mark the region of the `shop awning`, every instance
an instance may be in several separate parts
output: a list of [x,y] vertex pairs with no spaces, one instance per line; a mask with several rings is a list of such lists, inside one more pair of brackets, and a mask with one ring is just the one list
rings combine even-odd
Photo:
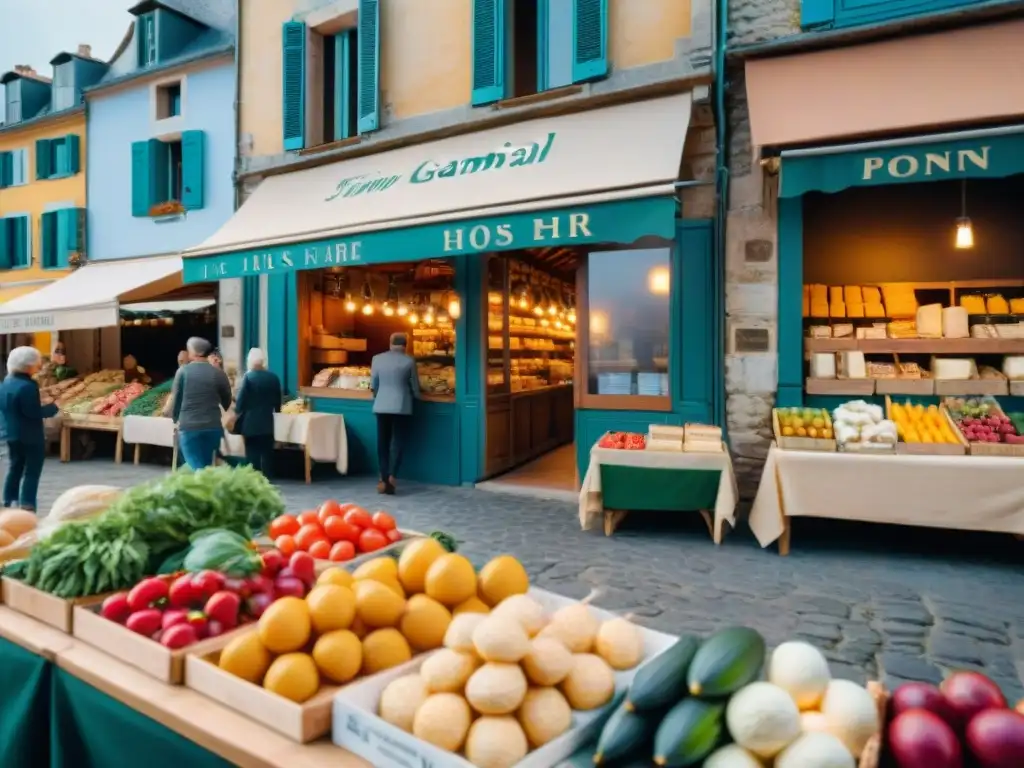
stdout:
[[943,130],[947,126],[976,125],[1018,120],[1024,112],[1024,20],[1019,19],[986,25],[816,52],[748,61],[744,69],[753,145],[763,148],[818,144],[839,139]]
[[97,328],[119,325],[119,303],[139,302],[158,297],[181,286],[182,259],[178,256],[162,256],[139,259],[90,263],[36,291],[0,306],[0,333],[22,333]]
[[780,183],[779,197],[793,197],[814,191],[833,193],[852,187],[924,182],[966,178],[997,178],[1024,173],[1024,125],[885,141],[781,152]]
[[547,245],[598,242],[633,242],[646,235],[672,237],[674,222],[674,184],[677,180],[692,106],[689,93],[535,120],[266,178],[229,222],[202,245],[185,252],[185,283],[346,264],[400,261]]

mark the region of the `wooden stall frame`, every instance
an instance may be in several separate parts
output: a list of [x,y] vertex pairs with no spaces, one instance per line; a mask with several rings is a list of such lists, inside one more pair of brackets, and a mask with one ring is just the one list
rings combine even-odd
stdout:
[[121,435],[123,421],[119,418],[105,417],[105,421],[63,419],[61,427],[60,452],[60,461],[65,464],[71,461],[71,430],[117,432],[115,452],[115,463],[121,464],[123,456],[123,441]]

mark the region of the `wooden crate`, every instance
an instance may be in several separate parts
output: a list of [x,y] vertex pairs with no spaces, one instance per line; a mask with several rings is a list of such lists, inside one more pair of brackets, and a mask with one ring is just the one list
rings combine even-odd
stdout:
[[1011,380],[1009,383],[1009,393],[1011,396],[1024,397],[1024,380]]
[[[218,665],[222,646],[214,650],[195,647],[186,650],[185,669],[185,686],[194,690],[299,743],[307,743],[328,734],[332,725],[332,703],[339,686],[324,686],[309,700],[301,704],[295,703],[220,669]],[[255,626],[244,628],[244,631],[256,631]]]
[[[950,416],[945,406],[940,406],[940,414],[951,428],[958,440],[957,444],[915,443],[907,443],[901,440],[896,444],[896,453],[903,455],[946,455],[961,456],[967,453],[968,444]],[[892,400],[890,396],[886,394],[885,403],[885,409],[886,417],[891,419]]]
[[93,596],[68,600],[60,598],[25,584],[21,581],[8,577],[1,577],[0,582],[0,593],[2,593],[2,603],[11,609],[35,619],[68,634],[72,633],[73,625],[73,611],[76,606],[96,605],[102,602],[106,595]]
[[[776,443],[781,449],[790,450],[798,450],[828,452],[836,452],[836,439],[829,439],[787,436],[782,435],[777,413],[777,409],[773,409],[772,414],[773,427]],[[831,427],[831,418],[825,411],[826,424]]]
[[884,738],[887,725],[888,695],[883,685],[876,681],[869,681],[866,685],[867,690],[872,696],[876,704],[880,728],[878,733],[871,737],[867,743],[859,759],[858,768],[879,768],[884,748]]
[[[954,427],[967,446],[969,454],[973,456],[1008,457],[1024,457],[1024,445],[1017,444],[999,443],[967,442],[963,435],[954,423]],[[998,403],[992,399],[990,403],[992,413],[1002,416],[1006,415]],[[943,409],[949,410],[943,405]]]
[[958,396],[962,397],[983,396],[1004,396],[1008,394],[1008,380],[1004,378],[995,378],[991,379],[943,380],[935,380],[935,394],[939,396]]
[[884,395],[931,396],[935,394],[935,381],[930,378],[921,378],[917,379],[907,378],[893,378],[889,379],[876,379],[875,394]]
[[866,378],[862,379],[839,378],[831,379],[809,377],[805,381],[805,389],[808,394],[817,395],[831,395],[857,397],[869,396],[875,393],[875,380]]
[[126,627],[103,618],[99,613],[99,605],[78,606],[74,608],[73,636],[83,641],[167,684],[180,685],[184,683],[185,669],[185,658],[188,653],[201,653],[222,649],[236,634],[251,630],[250,626],[242,627],[215,638],[211,638],[182,649],[172,650],[149,638],[130,631]]

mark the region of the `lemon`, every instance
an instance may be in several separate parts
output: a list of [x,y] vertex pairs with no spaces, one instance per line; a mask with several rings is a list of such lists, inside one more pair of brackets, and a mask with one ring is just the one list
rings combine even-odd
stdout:
[[251,631],[236,637],[229,642],[220,655],[218,666],[227,672],[257,685],[261,683],[271,663],[271,655],[261,641],[257,631]]
[[317,585],[334,584],[345,587],[351,587],[354,581],[353,575],[344,569],[337,567],[331,567],[322,572],[317,581]]
[[372,559],[358,566],[353,573],[353,577],[357,580],[366,579],[382,581],[385,580],[398,581],[399,577],[397,560],[389,556],[381,556]]
[[306,601],[309,609],[312,626],[317,634],[322,634],[335,630],[349,629],[355,616],[356,606],[356,598],[351,589],[333,584],[326,584],[315,587],[307,596]]
[[414,595],[407,603],[399,624],[399,628],[402,634],[417,651],[425,651],[441,647],[452,617],[447,608],[434,599],[425,595]]
[[420,593],[424,592],[426,573],[434,562],[445,554],[445,548],[435,539],[429,537],[413,541],[404,548],[398,560],[398,577],[406,592],[410,594]]
[[373,631],[362,640],[362,670],[364,674],[369,675],[403,664],[412,658],[412,654],[409,644],[399,631],[393,628],[385,628]]
[[465,613],[479,613],[484,614],[489,613],[490,609],[488,605],[477,596],[473,596],[454,607],[452,611],[453,616]]
[[261,616],[258,623],[258,633],[260,641],[271,652],[280,654],[296,651],[306,645],[311,635],[311,621],[309,609],[305,601],[297,597],[287,596],[279,599],[271,604]]
[[302,653],[286,653],[273,661],[265,676],[263,686],[267,690],[294,702],[301,703],[306,701],[317,693],[319,689],[320,676],[316,665],[309,655]]
[[405,608],[405,600],[387,586],[377,581],[356,581],[355,588],[356,614],[367,627],[391,627],[397,624]]
[[529,579],[524,567],[517,559],[509,555],[501,555],[488,562],[480,572],[478,590],[480,596],[489,606],[496,606],[509,596],[516,594],[525,594],[529,588]]
[[475,570],[469,560],[460,554],[446,553],[434,561],[427,571],[424,585],[426,594],[446,606],[455,606],[475,595],[477,591],[477,578]]
[[355,678],[362,665],[362,645],[359,638],[351,631],[340,629],[321,635],[315,644],[312,653],[313,659],[321,675],[334,683],[343,684]]

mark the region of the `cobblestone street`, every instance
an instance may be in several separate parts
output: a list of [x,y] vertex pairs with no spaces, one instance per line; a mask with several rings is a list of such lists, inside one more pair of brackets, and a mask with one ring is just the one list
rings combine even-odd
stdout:
[[[738,622],[758,628],[772,644],[799,637],[823,647],[838,674],[860,679],[939,681],[946,669],[983,669],[1015,700],[1024,694],[1024,543],[1009,537],[801,520],[794,529],[792,553],[787,559],[759,548],[742,524],[718,549],[710,542],[702,520],[632,516],[611,539],[598,531],[580,532],[575,507],[567,503],[493,494],[469,489],[403,485],[397,497],[379,497],[370,478],[324,478],[309,486],[291,480],[280,483],[291,512],[317,506],[327,496],[391,511],[402,526],[423,531],[444,530],[459,539],[461,550],[480,566],[493,553],[509,552],[522,560],[537,585],[580,598],[596,587],[603,589],[597,605],[634,614],[638,621],[669,632],[705,632]],[[44,469],[39,506],[45,511],[61,491],[76,484],[99,483],[125,486],[158,476],[167,470],[153,466],[115,465],[108,460],[62,464],[49,458]]]

